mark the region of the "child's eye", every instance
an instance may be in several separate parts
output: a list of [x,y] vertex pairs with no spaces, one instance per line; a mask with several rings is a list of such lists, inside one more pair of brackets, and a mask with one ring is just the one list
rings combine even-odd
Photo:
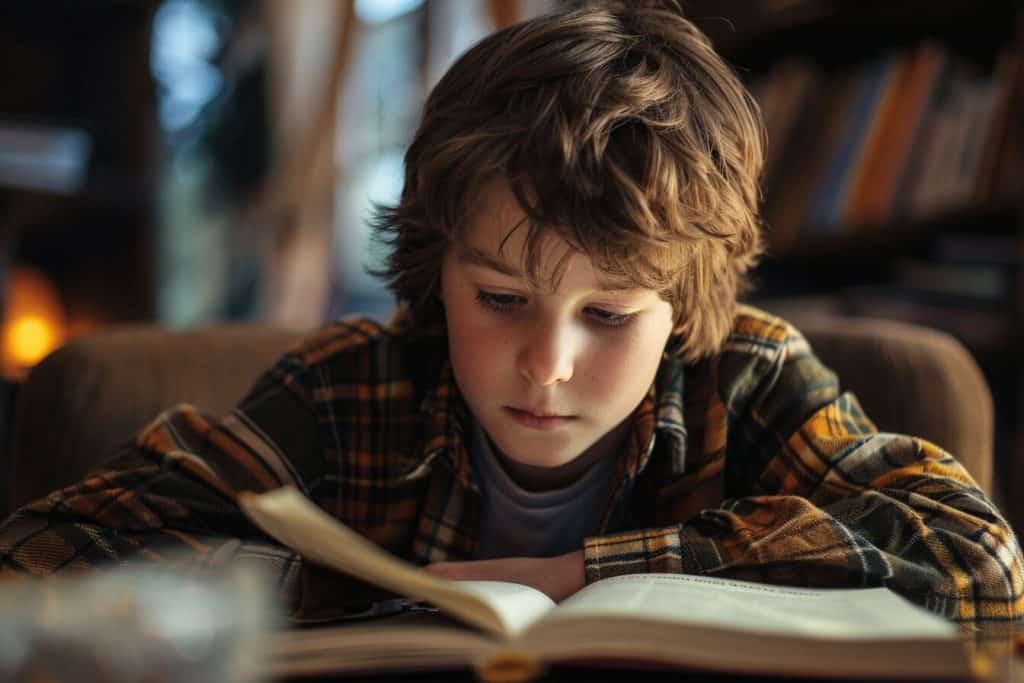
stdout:
[[599,324],[609,327],[619,327],[627,325],[635,319],[636,313],[621,314],[597,308],[588,308],[587,311]]
[[509,294],[504,294],[489,292],[482,290],[478,290],[476,296],[477,302],[489,309],[502,312],[507,312],[511,311],[518,305],[525,303],[525,299],[520,296]]

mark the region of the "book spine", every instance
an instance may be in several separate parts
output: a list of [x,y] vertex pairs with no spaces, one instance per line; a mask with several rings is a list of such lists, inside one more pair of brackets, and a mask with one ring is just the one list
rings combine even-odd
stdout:
[[815,199],[810,216],[811,223],[832,233],[838,224],[839,208],[845,185],[876,110],[885,85],[896,61],[894,57],[888,56],[869,65],[858,80],[857,91],[850,110],[845,113],[842,131],[838,137],[835,151],[827,167],[821,188]]
[[938,45],[928,43],[918,49],[906,74],[905,82],[901,85],[898,103],[892,114],[891,120],[878,144],[878,156],[870,171],[870,177],[866,179],[866,188],[857,205],[853,219],[863,225],[879,226],[888,220],[900,177],[906,168],[916,141],[921,132],[922,124],[932,92],[936,86],[948,56]]
[[928,97],[917,123],[907,162],[894,191],[887,213],[892,219],[906,219],[911,213],[914,195],[929,167],[929,159],[937,153],[935,148],[941,122],[942,106],[957,66],[952,58],[945,60]]
[[997,104],[997,83],[993,75],[974,85],[974,96],[966,103],[970,110],[966,144],[962,150],[954,200],[957,205],[968,206],[974,197],[974,189],[981,167],[983,148],[992,132]]
[[850,178],[844,195],[841,199],[837,220],[845,225],[859,226],[863,224],[863,208],[869,192],[877,185],[879,169],[888,146],[895,144],[893,136],[901,111],[906,105],[908,88],[912,85],[911,79],[916,61],[911,54],[898,54],[891,69],[885,87],[857,158],[850,172]]
[[1024,187],[1021,176],[1024,171],[1024,106],[1024,47],[1017,45],[1008,57],[1002,80],[1002,100],[987,160],[983,161],[980,181],[982,185],[977,194],[987,202],[1000,201],[1015,197]]
[[807,210],[830,147],[828,143],[837,133],[853,90],[853,77],[849,74],[841,74],[831,88],[821,88],[811,93],[807,100],[807,105],[794,132],[790,153],[786,155],[786,162],[773,186],[777,189],[767,209],[768,224],[773,235],[779,235],[778,241],[773,237],[772,241],[776,248],[795,243],[805,228]]

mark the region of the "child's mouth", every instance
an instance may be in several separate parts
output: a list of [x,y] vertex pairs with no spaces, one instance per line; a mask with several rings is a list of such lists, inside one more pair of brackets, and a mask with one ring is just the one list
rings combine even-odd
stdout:
[[506,406],[505,410],[510,417],[523,426],[533,429],[544,430],[555,429],[566,425],[576,418],[570,415],[538,414],[525,410]]

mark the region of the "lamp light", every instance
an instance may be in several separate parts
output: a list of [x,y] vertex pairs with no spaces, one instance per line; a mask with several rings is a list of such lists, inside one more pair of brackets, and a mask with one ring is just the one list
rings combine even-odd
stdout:
[[36,269],[25,266],[15,266],[9,274],[5,290],[3,326],[0,330],[0,373],[8,379],[21,379],[36,364],[65,341],[66,333],[65,317],[58,292],[48,278]]

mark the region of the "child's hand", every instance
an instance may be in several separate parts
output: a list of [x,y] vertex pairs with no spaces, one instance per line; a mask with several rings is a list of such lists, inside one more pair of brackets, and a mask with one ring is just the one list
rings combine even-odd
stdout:
[[424,567],[427,571],[439,577],[454,580],[484,580],[505,581],[528,585],[543,592],[558,603],[582,588],[585,582],[583,550],[551,558],[537,558],[523,557],[461,562],[437,562]]

